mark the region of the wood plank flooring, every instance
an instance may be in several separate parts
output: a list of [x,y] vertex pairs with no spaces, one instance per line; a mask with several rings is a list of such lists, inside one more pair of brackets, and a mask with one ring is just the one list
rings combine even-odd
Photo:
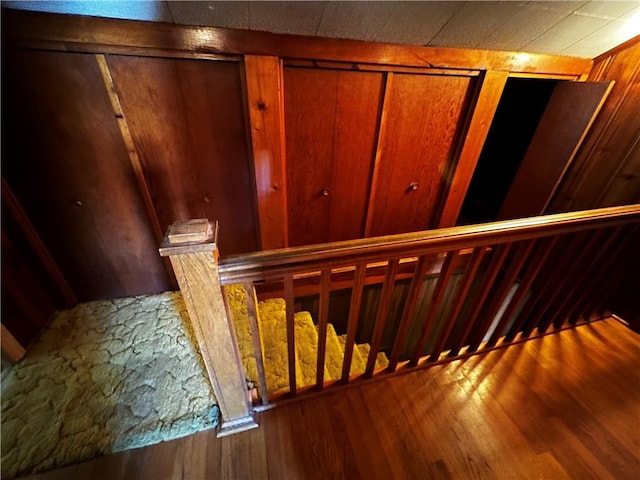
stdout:
[[551,479],[636,479],[640,477],[640,336],[614,319],[606,319],[510,347],[274,408],[257,415],[261,428],[218,440],[211,430],[166,443],[108,456],[32,477],[28,480],[103,479],[470,479],[546,478]]

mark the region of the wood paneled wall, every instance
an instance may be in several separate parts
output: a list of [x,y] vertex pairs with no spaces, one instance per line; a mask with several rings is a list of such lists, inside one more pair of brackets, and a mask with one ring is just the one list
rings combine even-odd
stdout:
[[586,78],[593,62],[556,56],[386,45],[330,39],[315,39],[253,32],[11,11],[3,11],[4,152],[3,173],[79,301],[155,292],[172,288],[172,278],[156,251],[160,235],[173,220],[205,216],[219,221],[222,256],[254,250],[399,232],[454,224],[507,76],[577,80]]
[[557,193],[551,205],[550,212],[560,212],[636,203],[640,203],[640,35],[622,45],[596,58],[589,80],[598,81],[616,81],[599,117],[595,121]]

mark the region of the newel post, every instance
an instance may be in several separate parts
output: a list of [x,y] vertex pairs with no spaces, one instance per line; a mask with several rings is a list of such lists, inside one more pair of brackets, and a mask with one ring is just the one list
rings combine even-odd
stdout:
[[218,272],[217,227],[205,219],[198,219],[185,222],[176,222],[169,227],[159,250],[161,255],[169,257],[185,302],[187,309],[221,413],[221,422],[218,437],[254,428],[258,426],[252,417],[244,374],[231,325],[226,308]]

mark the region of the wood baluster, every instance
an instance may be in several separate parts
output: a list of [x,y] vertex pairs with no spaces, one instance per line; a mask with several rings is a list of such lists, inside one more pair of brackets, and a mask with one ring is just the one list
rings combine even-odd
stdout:
[[365,377],[371,377],[374,370],[376,361],[386,324],[388,310],[394,290],[395,284],[395,279],[397,272],[399,263],[397,259],[389,260],[383,285],[380,296],[373,333],[371,340],[371,346],[365,372]]
[[565,287],[570,277],[566,272],[576,271],[581,263],[597,246],[599,237],[587,231],[590,237],[585,247],[583,243],[587,237],[586,233],[574,234],[565,237],[561,242],[561,246],[557,248],[551,262],[551,267],[540,278],[540,284],[538,293],[528,300],[518,317],[517,323],[511,328],[504,341],[512,342],[518,332],[522,331],[522,337],[528,337],[538,322],[540,313],[544,313],[552,302]]
[[[591,274],[588,278],[589,282],[584,286],[580,296],[573,305],[573,309],[567,313],[565,318],[569,318],[574,324],[581,315],[587,322],[595,309],[593,305],[594,301],[597,302],[600,298],[602,286],[602,275],[610,275],[615,267],[618,259],[624,256],[628,249],[637,253],[638,244],[634,232],[638,232],[638,226],[633,226],[631,230],[621,227],[617,237],[620,239],[618,243],[614,243],[614,247],[603,254],[599,265],[595,265],[591,270]],[[609,282],[614,279],[606,281]]]
[[512,246],[512,242],[498,246],[485,274],[483,281],[484,285],[476,297],[469,315],[466,320],[466,325],[458,341],[456,346],[451,349],[449,356],[454,356],[458,355],[460,349],[465,345],[468,338],[475,323],[475,320],[479,313],[483,305],[488,294],[492,287],[496,277],[502,266]]
[[528,240],[519,246],[507,270],[505,277],[498,287],[498,290],[482,320],[478,323],[479,327],[474,337],[469,346],[469,351],[476,351],[486,334],[503,303],[507,297],[525,263],[528,259],[537,240]]
[[347,327],[347,335],[345,348],[343,365],[341,381],[345,383],[349,381],[350,371],[354,346],[358,326],[363,287],[364,287],[364,280],[366,272],[366,263],[359,263],[356,268],[354,283],[351,294],[351,298],[348,322]]
[[253,346],[257,369],[260,392],[261,403],[265,405],[269,404],[267,387],[264,367],[264,363],[259,325],[259,312],[255,289],[250,281],[242,283],[247,296],[247,311],[252,339]]
[[295,396],[297,387],[296,376],[296,367],[295,363],[296,355],[295,334],[294,305],[293,275],[286,275],[284,278],[284,294],[286,313],[286,324],[288,363],[289,384],[290,394],[291,396]]
[[322,390],[324,381],[324,372],[326,349],[327,330],[328,322],[330,294],[331,268],[326,268],[321,271],[321,284],[319,302],[318,346],[318,352],[316,372],[316,387]]
[[403,310],[400,324],[398,328],[392,349],[387,370],[391,372],[395,371],[399,360],[400,355],[404,346],[408,332],[416,307],[420,290],[424,281],[428,264],[427,260],[428,256],[424,255],[419,257],[416,263],[415,268]]
[[458,316],[463,306],[467,295],[475,279],[477,272],[484,257],[485,252],[487,251],[486,247],[481,246],[475,248],[468,262],[465,270],[463,283],[460,287],[454,299],[452,300],[454,307],[446,324],[445,329],[429,358],[429,361],[435,361],[439,359],[441,353],[445,346],[449,336],[456,322]]
[[559,240],[557,236],[540,243],[541,243],[535,254],[514,295],[511,300],[509,305],[504,312],[489,341],[487,346],[491,347],[495,346],[502,333],[529,290],[533,282],[537,277],[543,265],[544,265],[552,250]]
[[426,345],[430,335],[447,287],[454,268],[454,263],[459,254],[459,250],[455,250],[447,253],[436,284],[424,323],[421,334],[415,349],[414,354],[409,363],[410,366],[416,366]]
[[598,246],[596,255],[589,260],[585,269],[577,272],[570,283],[567,283],[567,288],[563,293],[562,299],[558,305],[551,304],[552,312],[545,318],[541,318],[537,327],[538,332],[543,333],[548,329],[551,324],[558,325],[564,322],[570,312],[574,311],[574,307],[592,279],[591,276],[604,256],[608,255],[611,246],[614,245],[615,239],[620,237],[621,228],[617,228],[615,233],[609,235],[605,242],[602,246]]

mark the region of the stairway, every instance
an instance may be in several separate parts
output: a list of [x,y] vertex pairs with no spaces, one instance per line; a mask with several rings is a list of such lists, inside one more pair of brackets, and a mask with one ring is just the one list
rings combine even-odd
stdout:
[[[285,301],[279,298],[258,302],[258,323],[268,394],[271,395],[288,391],[288,372]],[[318,331],[309,312],[298,312],[294,315],[296,384],[298,388],[315,384],[318,340]],[[246,370],[247,378],[257,383],[258,375],[247,308],[247,295],[241,284],[225,286],[230,313],[233,319],[241,360]],[[326,346],[324,380],[329,381],[341,378],[346,339],[346,335],[338,335],[333,325],[328,322]],[[355,344],[349,374],[356,375],[364,373],[370,349],[370,344]],[[376,369],[386,367],[389,362],[384,352],[379,352],[376,359]]]

